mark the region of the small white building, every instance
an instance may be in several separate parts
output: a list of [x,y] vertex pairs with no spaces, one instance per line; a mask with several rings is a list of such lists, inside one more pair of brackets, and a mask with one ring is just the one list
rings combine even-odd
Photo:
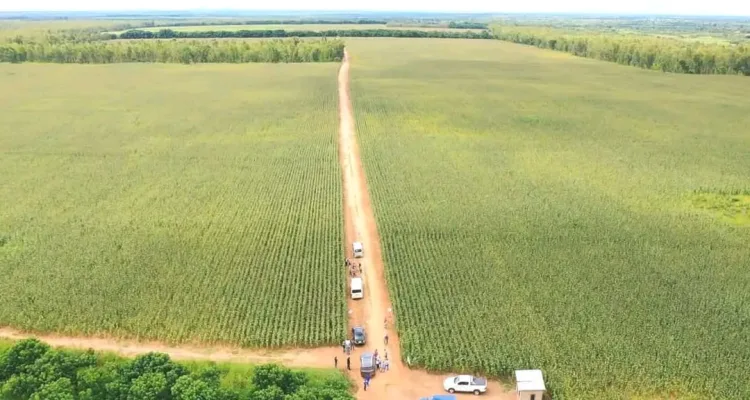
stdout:
[[546,389],[544,382],[543,375],[541,370],[516,370],[515,374],[517,385],[517,398],[520,400],[543,400]]

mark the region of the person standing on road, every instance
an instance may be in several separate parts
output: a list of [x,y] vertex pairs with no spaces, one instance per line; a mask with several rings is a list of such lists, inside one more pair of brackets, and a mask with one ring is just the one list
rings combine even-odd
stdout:
[[351,370],[350,363],[350,358],[351,357],[347,356],[347,370]]
[[384,341],[385,345],[388,345],[388,336],[387,331],[384,336]]
[[338,359],[336,355],[334,358],[334,365],[336,369],[337,367],[337,365]]

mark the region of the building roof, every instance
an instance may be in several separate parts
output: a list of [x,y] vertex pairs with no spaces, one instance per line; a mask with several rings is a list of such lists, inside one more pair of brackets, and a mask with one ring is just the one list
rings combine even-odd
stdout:
[[517,384],[517,391],[544,391],[546,390],[544,382],[543,375],[541,370],[516,370],[515,373]]

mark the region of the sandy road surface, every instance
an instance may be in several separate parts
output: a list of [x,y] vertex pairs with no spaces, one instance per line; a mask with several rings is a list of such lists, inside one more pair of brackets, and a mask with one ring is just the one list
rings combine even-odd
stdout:
[[333,367],[333,357],[339,355],[341,348],[337,347],[324,347],[311,349],[251,350],[234,347],[218,346],[182,346],[174,347],[157,342],[142,342],[127,340],[119,340],[107,338],[71,337],[52,335],[35,335],[18,331],[10,328],[0,328],[0,338],[19,340],[31,337],[35,337],[55,347],[62,347],[78,349],[91,349],[116,353],[123,356],[130,357],[151,352],[158,352],[165,353],[175,360],[208,360],[218,362],[257,363],[278,363],[289,366],[298,367],[306,367],[329,368]]
[[[420,397],[443,393],[442,380],[449,375],[434,375],[421,371],[408,369],[401,360],[399,341],[393,325],[394,318],[385,279],[379,239],[376,224],[369,197],[364,170],[361,164],[351,103],[349,86],[350,59],[349,54],[347,50],[338,76],[340,121],[339,154],[343,177],[346,243],[347,257],[352,257],[351,244],[355,241],[363,242],[364,257],[357,260],[362,262],[365,291],[364,300],[348,300],[351,312],[350,325],[365,325],[368,337],[368,344],[353,354],[351,376],[358,385],[357,399],[367,399],[418,400]],[[357,370],[359,366],[358,355],[364,351],[373,351],[376,347],[381,355],[386,347],[391,361],[390,371],[376,375],[367,391],[363,391],[363,380]],[[495,382],[491,382],[487,394],[482,398],[507,400],[515,399],[514,394]],[[389,345],[385,347],[384,342],[385,326],[383,321],[388,318]]]

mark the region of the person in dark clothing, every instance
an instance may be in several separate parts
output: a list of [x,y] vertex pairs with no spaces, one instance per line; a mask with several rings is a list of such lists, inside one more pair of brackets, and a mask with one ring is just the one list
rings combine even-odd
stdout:
[[334,365],[336,369],[337,367],[337,365],[338,359],[336,355],[334,358]]
[[350,363],[350,357],[347,357],[347,369],[350,370],[351,370]]

